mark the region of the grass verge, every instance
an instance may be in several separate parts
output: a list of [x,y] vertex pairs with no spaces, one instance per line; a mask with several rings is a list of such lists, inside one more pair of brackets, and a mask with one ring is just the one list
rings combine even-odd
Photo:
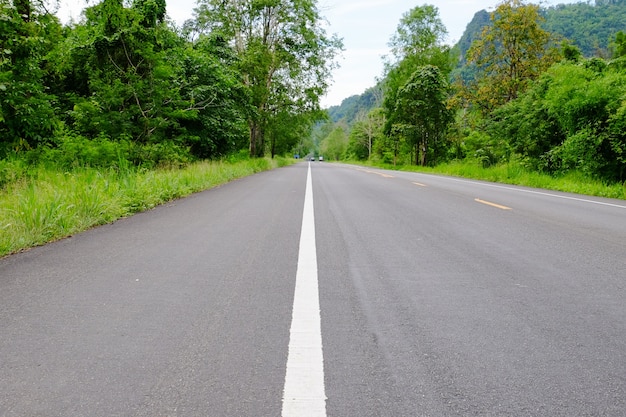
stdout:
[[579,172],[572,172],[559,176],[553,176],[528,170],[522,166],[513,162],[485,168],[474,162],[453,162],[433,167],[401,166],[394,167],[390,165],[373,165],[386,169],[421,172],[453,176],[523,186],[602,197],[620,199],[626,199],[626,184],[610,184],[590,178]]
[[66,237],[97,225],[105,224],[178,198],[217,186],[238,178],[292,163],[290,159],[278,158],[274,159],[263,158],[233,162],[199,162],[180,169],[163,169],[146,171],[126,170],[100,170],[85,168],[65,172],[43,167],[35,169],[28,178],[21,179],[5,186],[0,192],[0,257]]

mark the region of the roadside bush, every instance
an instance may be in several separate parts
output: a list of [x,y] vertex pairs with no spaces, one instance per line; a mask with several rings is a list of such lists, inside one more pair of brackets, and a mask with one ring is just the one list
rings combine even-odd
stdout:
[[568,137],[554,152],[560,161],[562,171],[578,170],[588,175],[592,176],[601,171],[604,164],[602,160],[599,156],[599,151],[603,144],[605,139],[602,135],[598,135],[592,128],[585,128]]
[[507,160],[509,156],[508,147],[497,138],[495,138],[486,133],[473,130],[471,130],[464,139],[462,145],[464,153],[469,159],[473,159],[479,162],[485,168]]
[[53,145],[32,150],[24,155],[28,162],[32,164],[42,163],[48,166],[53,166],[63,170],[70,170],[80,167],[125,169],[131,166],[146,168],[165,167],[179,167],[193,161],[188,149],[169,141],[157,143],[137,144],[128,139],[113,140],[106,135],[102,133],[93,139],[89,139],[79,134],[69,131],[62,131],[55,140]]

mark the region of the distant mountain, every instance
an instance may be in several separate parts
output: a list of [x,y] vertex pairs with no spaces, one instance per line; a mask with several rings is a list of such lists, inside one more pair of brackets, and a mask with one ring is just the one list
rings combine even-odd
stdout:
[[466,29],[456,45],[460,52],[460,58],[461,62],[465,62],[465,56],[471,45],[475,40],[479,38],[483,28],[490,24],[490,15],[485,9],[475,13],[473,18],[467,26]]
[[336,123],[341,121],[350,126],[355,122],[359,113],[369,113],[369,111],[381,105],[382,94],[380,85],[367,89],[362,95],[354,95],[343,100],[339,106],[332,106],[327,111],[332,121]]
[[[589,2],[584,2],[572,4],[564,4],[542,9],[542,13],[546,20],[543,26],[547,31],[561,35],[579,48],[585,57],[604,56],[608,54],[611,41],[619,31],[626,31],[626,0],[596,0],[594,5]],[[479,38],[483,28],[491,23],[488,11],[482,10],[475,14],[456,46],[460,51],[461,66],[465,61],[465,56],[473,41]]]
[[620,31],[626,31],[626,0],[596,0],[595,5],[588,3],[581,3],[555,6],[546,9],[544,15],[546,19],[545,26],[546,30],[563,36],[581,49],[581,51],[585,57],[604,56],[608,53],[611,41],[615,38],[616,33]]

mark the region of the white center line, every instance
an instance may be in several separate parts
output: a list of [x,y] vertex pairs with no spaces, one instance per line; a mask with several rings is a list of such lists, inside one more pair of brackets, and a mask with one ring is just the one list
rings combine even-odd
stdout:
[[309,163],[304,204],[295,290],[292,320],[283,399],[282,417],[326,417],[326,397],[325,393],[320,311],[315,234],[314,210],[311,173],[311,167]]

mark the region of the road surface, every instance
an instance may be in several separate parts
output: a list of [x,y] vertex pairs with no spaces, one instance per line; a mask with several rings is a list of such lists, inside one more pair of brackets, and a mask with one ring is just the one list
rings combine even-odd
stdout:
[[[75,236],[0,260],[0,416],[289,416],[289,404],[321,403],[321,410],[302,415],[361,416],[626,416],[626,202],[435,176],[314,162],[299,164],[252,176]],[[298,351],[302,333],[316,341],[320,335],[319,352],[309,345]],[[293,394],[286,381],[287,369],[294,370],[293,385],[311,391]],[[307,312],[300,322],[293,309]],[[297,372],[303,365],[320,371]]]

